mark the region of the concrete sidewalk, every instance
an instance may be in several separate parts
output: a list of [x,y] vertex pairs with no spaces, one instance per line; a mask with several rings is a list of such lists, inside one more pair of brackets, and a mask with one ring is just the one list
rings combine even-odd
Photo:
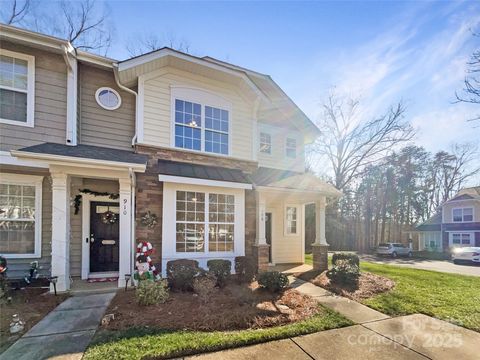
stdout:
[[325,331],[303,336],[234,349],[194,356],[186,359],[205,360],[234,360],[249,359],[253,360],[278,359],[319,359],[352,360],[352,358],[370,360],[386,359],[393,360],[408,359],[406,360],[427,359],[443,360],[462,359],[468,360],[478,359],[480,339],[480,334],[425,315],[412,315],[376,321],[362,325],[356,325],[344,328]]
[[361,324],[386,319],[390,317],[386,315],[357,302],[340,296],[337,296],[330,292],[309,282],[290,276],[289,278],[291,287],[304,294],[311,296],[321,304],[334,310],[356,323]]
[[0,360],[39,360],[53,358],[57,360],[73,360],[81,359],[84,351],[90,342],[111,300],[115,297],[115,292],[99,294],[73,296],[63,302],[32,328],[0,356]]

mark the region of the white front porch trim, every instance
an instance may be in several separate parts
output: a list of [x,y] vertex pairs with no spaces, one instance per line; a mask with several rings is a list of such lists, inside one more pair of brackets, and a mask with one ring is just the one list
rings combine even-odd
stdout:
[[325,212],[326,200],[324,196],[319,200],[315,200],[315,223],[316,233],[315,244],[328,245],[326,240],[325,233]]
[[256,205],[257,209],[256,234],[257,234],[256,239],[256,245],[267,245],[266,239],[265,230],[265,220],[266,204],[264,196],[260,192],[256,191]]
[[[52,229],[51,274],[58,277],[57,286],[57,291],[67,291],[70,287],[70,260],[69,262],[70,246],[70,178],[67,173],[57,172],[51,172],[52,180]],[[50,290],[53,291],[53,286]]]
[[252,190],[252,184],[241,183],[237,182],[222,181],[205,179],[185,177],[168,175],[164,175],[160,174],[159,177],[159,181],[164,182],[196,185],[209,186],[229,188],[241,189],[245,189]]
[[131,274],[133,261],[132,246],[132,185],[131,178],[119,178],[119,201],[120,205],[119,242],[119,271],[118,286],[121,287],[125,286],[125,274]]

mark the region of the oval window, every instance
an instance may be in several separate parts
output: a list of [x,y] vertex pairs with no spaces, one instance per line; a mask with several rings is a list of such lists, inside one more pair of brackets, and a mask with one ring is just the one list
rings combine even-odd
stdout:
[[95,97],[98,104],[105,109],[110,110],[114,110],[119,108],[121,104],[121,98],[118,92],[111,88],[105,87],[97,89]]

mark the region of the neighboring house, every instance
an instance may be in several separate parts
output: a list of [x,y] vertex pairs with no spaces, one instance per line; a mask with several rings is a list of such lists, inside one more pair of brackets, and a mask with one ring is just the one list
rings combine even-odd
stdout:
[[416,228],[419,234],[419,250],[424,250],[446,252],[455,247],[480,246],[480,186],[460,190],[453,198],[445,202],[437,213],[425,222]]
[[203,268],[209,259],[218,258],[230,259],[244,255],[254,258],[260,270],[272,264],[304,262],[304,209],[306,204],[316,203],[316,242],[314,261],[317,267],[326,265],[325,214],[326,197],[340,197],[339,191],[305,171],[305,146],[315,140],[320,132],[269,76],[206,57],[200,58],[166,48],[120,62],[74,49],[67,41],[2,24],[0,28],[0,146],[1,164],[0,187],[0,254],[8,258],[10,277],[24,276],[31,261],[38,260],[43,273],[58,277],[58,290],[69,290],[72,280],[99,277],[118,277],[118,286],[125,286],[125,275],[133,272],[135,247],[138,241],[149,240],[157,250],[152,259],[165,272],[167,260],[183,258],[197,259]]

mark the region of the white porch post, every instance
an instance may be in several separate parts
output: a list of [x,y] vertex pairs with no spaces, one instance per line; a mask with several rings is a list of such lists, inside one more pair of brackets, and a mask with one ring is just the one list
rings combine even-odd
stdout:
[[256,201],[257,210],[256,233],[256,245],[267,245],[266,239],[265,232],[265,218],[266,206],[264,197],[261,193],[257,192]]
[[132,212],[131,195],[132,191],[130,178],[119,178],[119,196],[120,208],[119,231],[119,272],[118,287],[125,287],[125,274],[131,274],[132,252],[132,242],[131,237],[132,233],[131,210]]
[[[58,291],[67,291],[70,287],[70,263],[69,259],[70,235],[70,178],[66,173],[58,172],[52,172],[52,217],[51,268],[51,275],[58,277],[56,286]],[[51,291],[53,291],[53,287],[51,284]]]
[[325,197],[323,197],[315,202],[315,219],[316,233],[315,244],[327,245],[325,234],[325,211],[326,201]]

